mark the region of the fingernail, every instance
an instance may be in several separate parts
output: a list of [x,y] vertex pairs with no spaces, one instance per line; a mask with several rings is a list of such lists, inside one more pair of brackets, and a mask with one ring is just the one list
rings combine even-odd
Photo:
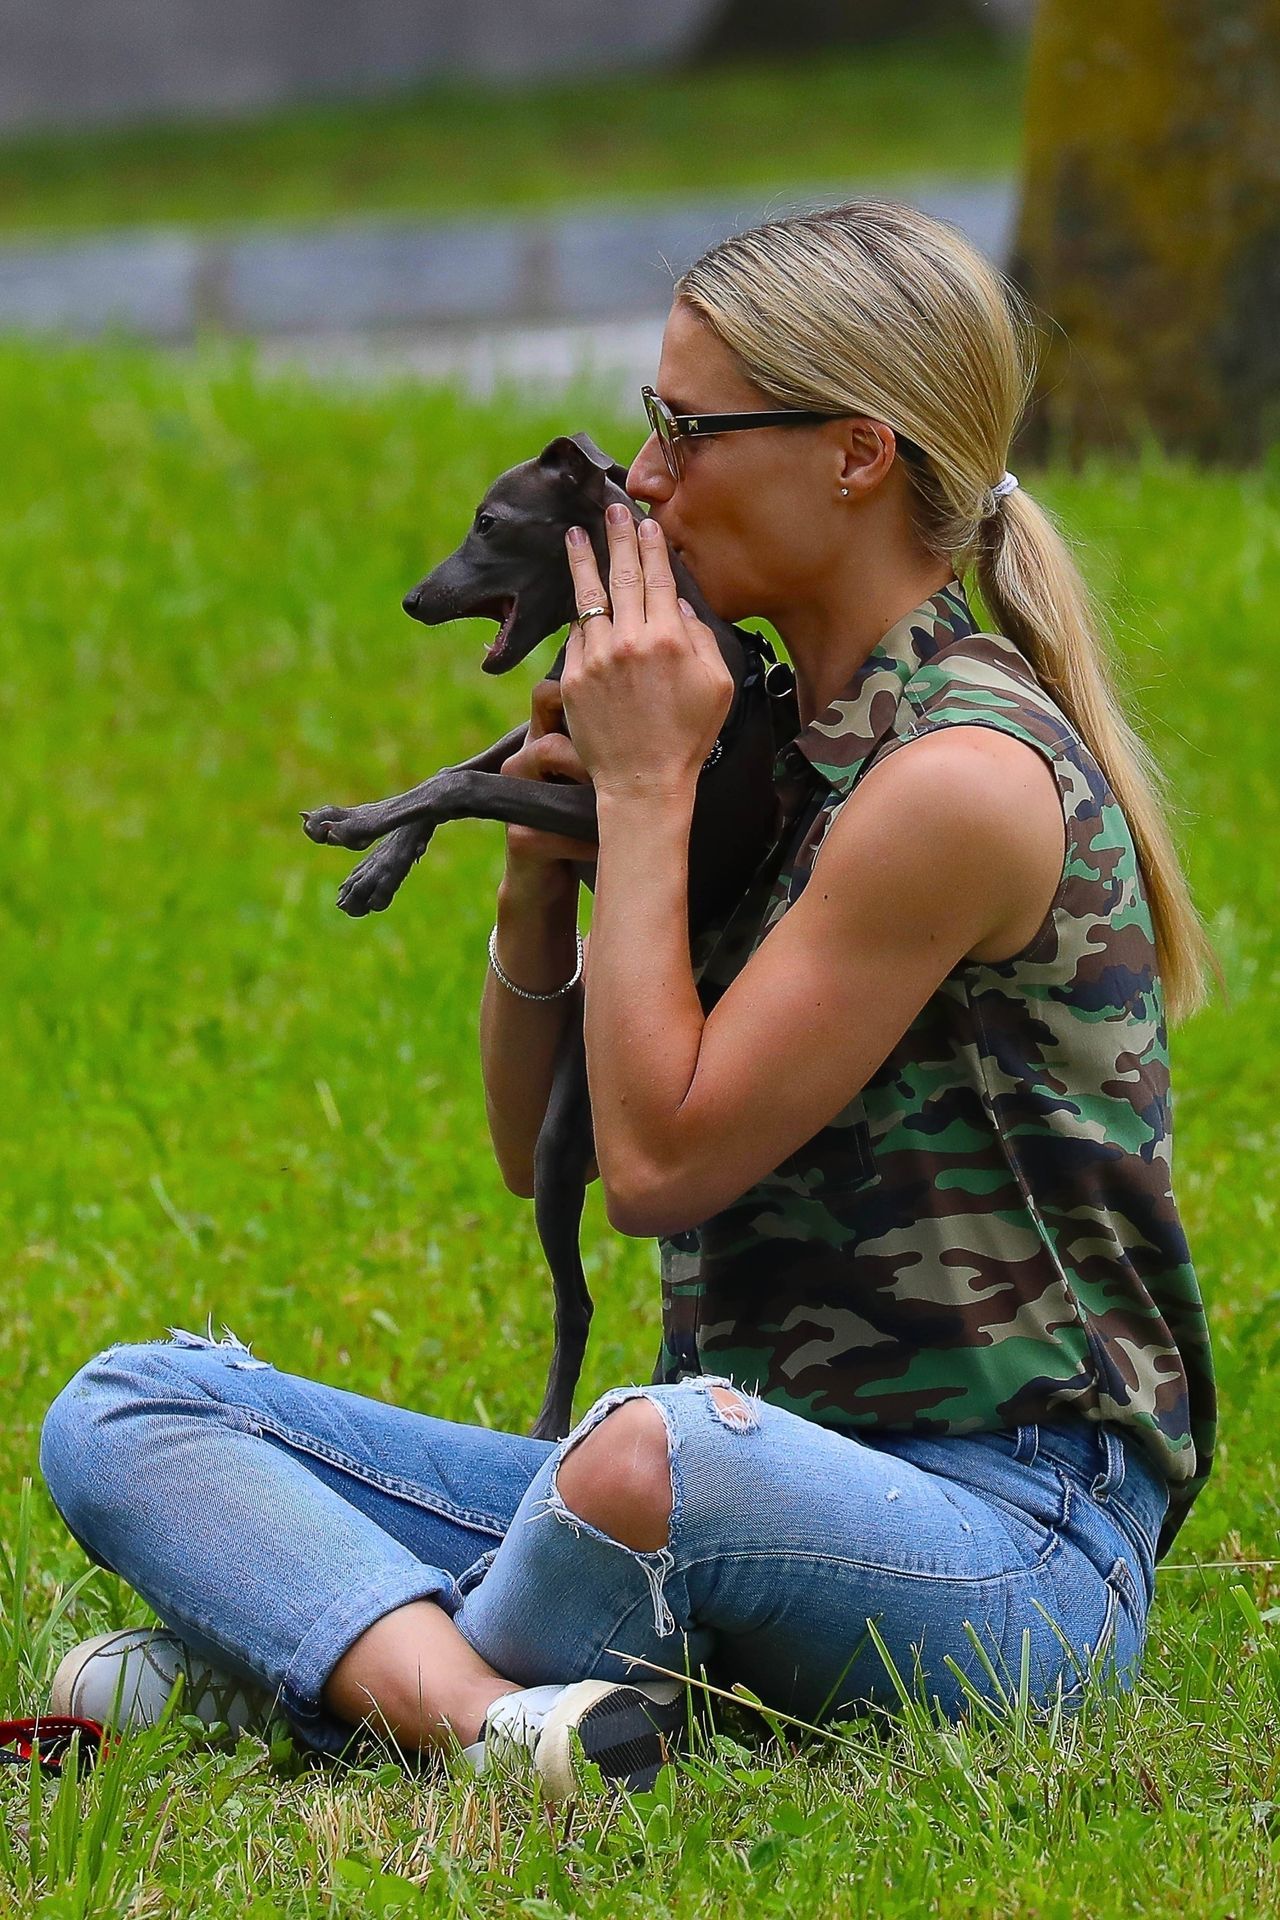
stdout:
[[660,529],[656,521],[646,518],[639,523],[639,534],[641,538],[652,540],[660,537]]
[[573,526],[568,531],[567,538],[570,545],[577,547],[587,543],[588,537],[585,529],[580,526]]
[[629,511],[622,503],[613,503],[607,509],[606,517],[611,524],[618,526],[626,524],[631,518]]
[[695,610],[689,602],[681,596],[678,600],[678,605],[683,614],[691,618],[696,618]]

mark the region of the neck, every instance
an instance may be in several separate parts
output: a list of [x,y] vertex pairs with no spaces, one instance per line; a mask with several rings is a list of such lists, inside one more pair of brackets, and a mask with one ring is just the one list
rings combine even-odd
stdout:
[[891,628],[955,576],[949,563],[929,554],[860,555],[838,571],[838,576],[823,581],[821,594],[780,611],[773,620],[795,668],[801,726],[809,725],[840,694]]

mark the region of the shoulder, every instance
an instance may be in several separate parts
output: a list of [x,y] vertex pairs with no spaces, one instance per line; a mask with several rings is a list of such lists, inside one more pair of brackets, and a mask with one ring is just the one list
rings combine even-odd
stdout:
[[1041,750],[989,725],[955,723],[899,741],[879,755],[838,810],[821,851],[822,870],[839,884],[841,876],[862,897],[871,871],[879,873],[881,894],[905,914],[917,916],[922,929],[950,916],[973,931],[972,957],[986,961],[1017,952],[1033,938],[1057,893],[1064,865],[1066,832],[1061,788],[1051,762]]

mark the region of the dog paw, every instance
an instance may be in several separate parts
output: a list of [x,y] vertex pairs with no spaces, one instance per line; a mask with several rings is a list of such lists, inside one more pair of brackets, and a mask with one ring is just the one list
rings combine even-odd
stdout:
[[339,891],[337,905],[351,917],[363,917],[369,913],[385,911],[431,838],[430,829],[402,826],[383,839],[348,876]]
[[376,888],[361,881],[354,873],[343,883],[338,892],[336,903],[339,909],[352,918],[366,917],[371,912],[381,910],[376,903]]
[[329,844],[360,852],[373,844],[382,831],[371,823],[366,809],[329,806],[306,812],[302,815],[304,831],[311,840],[319,844]]
[[309,839],[318,844],[330,844],[330,827],[346,810],[329,806],[319,809],[301,812],[303,830]]
[[402,875],[394,871],[387,871],[381,864],[367,861],[353,871],[338,891],[337,906],[350,917],[364,917],[369,914],[385,911],[397,892]]

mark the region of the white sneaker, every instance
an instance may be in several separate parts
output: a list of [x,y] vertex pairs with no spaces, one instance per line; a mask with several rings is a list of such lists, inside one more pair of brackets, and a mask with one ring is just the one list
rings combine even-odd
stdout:
[[175,1711],[192,1715],[208,1726],[224,1722],[234,1736],[246,1731],[263,1734],[278,1711],[274,1697],[211,1665],[168,1630],[134,1628],[105,1633],[77,1645],[63,1658],[52,1683],[48,1711],[94,1720],[114,1730],[151,1725],[158,1719],[180,1674],[185,1683]]
[[689,1716],[688,1688],[677,1682],[635,1684],[588,1680],[576,1683],[538,1686],[501,1695],[489,1707],[478,1742],[463,1749],[464,1756],[479,1774],[493,1765],[510,1766],[528,1756],[541,1779],[548,1799],[566,1799],[579,1791],[573,1763],[575,1748],[598,1767],[606,1780],[616,1780],[635,1792],[651,1787],[661,1766],[685,1743]]

